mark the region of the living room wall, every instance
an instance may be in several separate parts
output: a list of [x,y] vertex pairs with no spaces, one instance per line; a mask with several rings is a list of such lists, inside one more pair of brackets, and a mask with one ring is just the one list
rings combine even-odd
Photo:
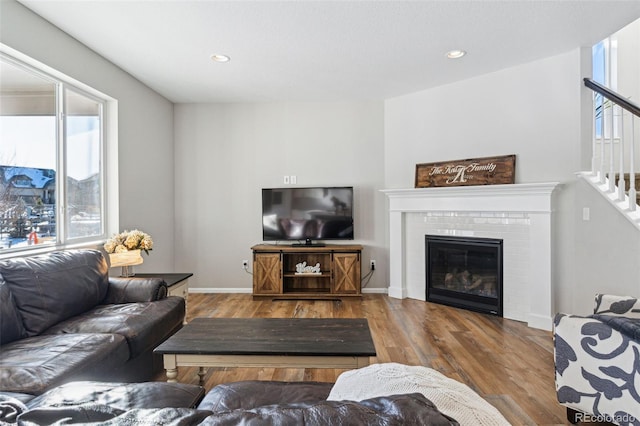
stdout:
[[135,268],[139,271],[171,271],[173,266],[173,201],[173,104],[110,62],[48,22],[13,0],[1,0],[0,5],[0,42],[117,100],[118,106],[119,220],[121,230],[139,228],[151,234],[155,243],[152,255],[144,257],[145,263]]
[[[594,295],[598,293],[638,297],[639,291],[640,264],[637,259],[640,246],[640,231],[604,197],[586,181],[579,179],[576,186],[577,196],[580,203],[575,215],[575,255],[579,266],[575,271],[574,284],[570,291],[566,291],[566,298],[575,298],[574,314],[588,314],[592,311]],[[582,207],[590,208],[590,221],[582,220]]]
[[[516,183],[556,181],[563,185],[555,197],[555,216],[552,253],[555,264],[555,308],[559,311],[587,314],[592,307],[594,293],[625,288],[619,283],[629,282],[628,268],[616,269],[616,262],[635,262],[638,238],[616,239],[615,233],[610,235],[611,243],[620,241],[624,247],[616,247],[617,258],[588,255],[582,244],[602,242],[602,231],[595,239],[583,234],[582,209],[586,205],[594,209],[592,216],[603,226],[602,216],[611,217],[616,213],[600,203],[594,203],[590,194],[577,184],[575,173],[586,168],[585,159],[590,158],[588,126],[584,127],[585,100],[591,97],[582,86],[582,77],[590,75],[590,60],[584,60],[590,49],[574,51],[445,86],[385,101],[385,185],[389,188],[412,188],[416,163],[450,160],[516,153]],[[625,229],[624,224],[618,224],[612,231]],[[578,273],[586,268],[598,274]],[[606,274],[611,278],[606,284],[601,280]]]
[[326,103],[286,102],[231,104],[176,104],[175,109],[175,212],[176,270],[194,272],[192,289],[202,292],[251,292],[253,278],[242,270],[242,260],[252,261],[251,246],[262,242],[261,213],[261,188],[283,187],[283,176],[294,175],[297,179],[296,186],[354,186],[355,242],[365,245],[362,271],[366,273],[370,258],[378,262],[375,274],[364,291],[387,291],[387,264],[384,197],[379,191],[384,185],[383,136],[383,101]]

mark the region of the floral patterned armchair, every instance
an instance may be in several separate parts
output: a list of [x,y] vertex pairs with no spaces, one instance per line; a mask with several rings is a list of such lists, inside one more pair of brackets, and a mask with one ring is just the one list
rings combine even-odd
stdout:
[[558,401],[567,408],[567,418],[571,423],[584,422],[607,422],[626,425],[640,425],[640,302],[637,298],[606,295],[596,295],[594,314],[584,317],[562,314],[557,314],[554,321],[555,369],[555,381]]

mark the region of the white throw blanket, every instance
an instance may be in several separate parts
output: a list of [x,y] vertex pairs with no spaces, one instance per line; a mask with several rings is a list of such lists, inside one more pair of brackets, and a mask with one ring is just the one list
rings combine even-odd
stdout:
[[335,401],[345,400],[358,401],[381,396],[414,393],[420,393],[433,402],[441,412],[455,419],[462,425],[477,426],[481,425],[492,426],[511,425],[498,410],[482,398],[468,386],[445,376],[437,371],[423,366],[411,366],[395,363],[382,363],[342,373],[338,378],[327,399]]

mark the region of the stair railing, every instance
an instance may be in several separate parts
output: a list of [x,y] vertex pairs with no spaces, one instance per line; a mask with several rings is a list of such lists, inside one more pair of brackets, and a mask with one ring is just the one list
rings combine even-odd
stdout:
[[[625,168],[629,170],[628,211],[635,211],[637,206],[637,191],[635,177],[635,139],[635,124],[640,118],[640,106],[612,90],[589,78],[584,78],[584,84],[593,91],[593,103],[594,107],[593,122],[592,161],[592,173],[607,192],[615,194],[618,201],[625,201],[626,185],[624,177]],[[615,166],[616,156],[618,163],[618,179],[616,188],[616,173]],[[616,139],[618,141],[617,156],[615,151]],[[625,146],[628,146],[628,158],[625,153]],[[599,137],[597,130],[599,123],[601,132]],[[609,147],[605,149],[607,142]]]

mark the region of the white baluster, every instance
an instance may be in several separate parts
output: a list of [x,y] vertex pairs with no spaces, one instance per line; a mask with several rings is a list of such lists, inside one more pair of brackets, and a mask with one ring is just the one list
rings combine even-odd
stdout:
[[618,107],[620,114],[620,119],[619,152],[619,166],[618,189],[618,201],[624,201],[626,188],[624,177],[624,119],[624,111],[622,108]]
[[592,102],[593,107],[592,122],[592,154],[591,169],[592,175],[597,175],[597,159],[596,152],[597,134],[596,130],[597,124],[597,93],[593,91]]
[[604,97],[601,96],[602,102],[600,113],[601,126],[600,149],[600,168],[599,172],[600,176],[599,182],[604,185],[605,181],[605,174],[604,170],[605,158],[605,150],[604,150],[606,130],[607,129],[606,125],[605,112],[605,102]]
[[635,211],[637,204],[636,199],[637,195],[636,190],[635,167],[635,154],[634,150],[635,144],[635,135],[634,124],[637,118],[632,115],[631,118],[631,128],[630,135],[631,133],[630,148],[630,178],[629,201],[629,211]]
[[[613,182],[612,178],[613,164],[613,118],[612,113],[613,107],[613,103],[609,102],[611,111],[611,121],[608,122],[607,129],[605,129],[603,125],[602,144],[604,145],[607,135],[606,130],[609,130],[610,140],[609,159],[610,165],[608,179],[609,183],[608,192],[613,192]],[[607,55],[605,59],[605,78],[604,85],[610,89],[612,86],[612,80],[611,76],[612,66],[612,47],[611,38],[609,37],[605,41]],[[607,119],[605,117],[606,110],[605,106],[607,102],[603,95],[602,108],[603,123],[607,123]],[[605,183],[604,175],[601,182]],[[603,165],[603,172],[604,170],[604,163]]]
[[610,111],[609,115],[610,119],[610,136],[609,159],[608,192],[615,192],[615,171],[614,162],[615,164],[614,155],[614,108],[615,104],[611,103]]

